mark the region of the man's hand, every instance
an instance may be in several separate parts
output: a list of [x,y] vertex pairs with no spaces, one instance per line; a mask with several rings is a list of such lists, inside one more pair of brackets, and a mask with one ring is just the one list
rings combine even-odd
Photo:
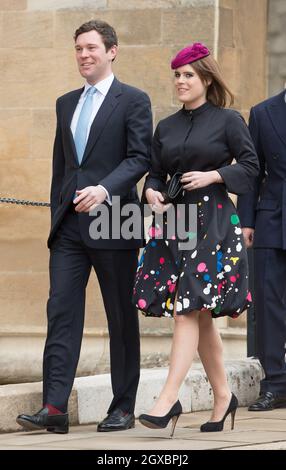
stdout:
[[253,243],[254,233],[254,229],[252,228],[244,227],[246,228],[242,228],[243,235],[246,247],[247,248],[248,248],[252,247]]
[[162,213],[168,210],[171,205],[171,204],[163,204],[164,198],[161,192],[148,188],[146,191],[146,198],[152,210],[153,211],[157,213]]
[[94,209],[105,201],[106,197],[106,192],[101,188],[97,186],[90,186],[80,190],[76,191],[77,196],[73,201],[76,205],[75,210],[78,212],[88,212]]
[[215,170],[211,171],[203,172],[197,171],[193,171],[184,173],[181,179],[182,184],[184,189],[189,191],[205,187],[215,183],[222,183],[223,181],[219,173]]

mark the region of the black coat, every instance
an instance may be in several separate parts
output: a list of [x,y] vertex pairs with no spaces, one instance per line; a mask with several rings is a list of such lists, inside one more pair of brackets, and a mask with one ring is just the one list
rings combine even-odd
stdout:
[[[128,85],[121,83],[115,78],[92,124],[84,155],[80,166],[78,163],[74,141],[70,126],[73,115],[83,89],[76,90],[66,94],[57,100],[57,126],[53,157],[53,172],[51,190],[51,208],[52,222],[48,243],[49,247],[73,199],[76,190],[90,186],[103,185],[111,196],[120,196],[122,205],[128,203],[139,204],[136,184],[148,170],[150,165],[150,152],[152,133],[152,123],[151,106],[149,98],[144,92]],[[89,232],[90,224],[94,218],[87,213],[79,213],[79,223],[81,235],[85,244],[93,248],[114,249],[132,249],[142,246],[142,239],[124,240],[121,236],[119,239],[95,240],[90,237]],[[105,202],[111,221],[112,208]]]
[[260,163],[260,174],[256,179],[254,189],[248,193],[238,198],[238,209],[241,221],[242,227],[246,227],[255,228],[254,243],[254,247],[261,248],[275,248],[286,249],[286,113],[285,90],[279,94],[266,100],[252,108],[250,113],[249,128],[256,148]]
[[[146,315],[159,316],[173,316],[175,302],[178,315],[188,314],[192,311],[206,309],[211,311],[213,317],[228,315],[234,318],[249,306],[247,253],[241,237],[241,230],[235,208],[227,193],[226,189],[233,193],[242,194],[250,190],[259,171],[259,164],[255,149],[245,121],[239,113],[230,109],[223,109],[207,102],[191,111],[183,109],[163,120],[158,124],[153,141],[152,152],[152,164],[145,188],[152,188],[160,191],[164,189],[168,175],[172,175],[177,171],[199,171],[203,172],[218,170],[225,184],[211,184],[205,187],[183,192],[177,197],[174,204],[180,224],[169,223],[167,212],[165,218],[154,220],[150,231],[151,239],[143,253],[137,273],[133,298],[135,303]],[[188,240],[188,246],[181,246],[181,229],[184,224],[184,241]],[[189,213],[190,205],[196,206],[197,211]],[[156,239],[156,233],[163,236]],[[237,163],[231,164],[234,157]]]
[[[145,184],[145,189],[150,187],[160,191],[164,190],[167,176],[172,175],[179,170],[184,172],[191,171],[205,171],[217,170],[220,174],[228,191],[237,194],[245,194],[253,187],[253,183],[259,171],[259,165],[255,149],[246,124],[241,115],[236,110],[220,108],[208,102],[198,108],[190,112],[183,108],[176,113],[163,120],[158,124],[153,138],[151,168]],[[236,158],[236,164],[231,165],[232,160]]]

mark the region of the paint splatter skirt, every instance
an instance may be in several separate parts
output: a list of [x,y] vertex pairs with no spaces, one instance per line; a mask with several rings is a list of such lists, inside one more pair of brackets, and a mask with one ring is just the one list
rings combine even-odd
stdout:
[[[224,185],[214,184],[202,189],[185,192],[174,208],[178,211],[178,207],[185,207],[191,204],[196,208],[196,230],[185,231],[190,238],[197,239],[190,249],[176,234],[165,233],[168,225],[167,214],[162,217],[162,224],[158,223],[154,215],[152,224],[149,230],[150,239],[143,251],[138,267],[134,287],[133,302],[145,316],[165,317],[172,317],[174,312],[174,304],[178,315],[186,314],[194,310],[206,310],[211,311],[213,317],[229,316],[235,318],[251,305],[251,295],[248,289],[248,261],[240,224],[236,209],[228,195]],[[193,225],[188,220],[188,229]]]

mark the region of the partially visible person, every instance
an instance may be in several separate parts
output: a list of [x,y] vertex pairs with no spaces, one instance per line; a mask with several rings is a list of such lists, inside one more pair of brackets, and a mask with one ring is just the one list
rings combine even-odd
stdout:
[[252,108],[250,113],[249,128],[256,148],[260,163],[260,172],[252,191],[238,198],[238,209],[241,221],[246,247],[254,247],[254,280],[257,352],[266,377],[261,380],[259,397],[249,407],[249,411],[265,411],[280,407],[286,407],[286,365],[285,360],[286,328],[286,93],[284,89],[277,95],[266,100]]
[[[167,175],[173,177],[180,170],[183,174],[181,181],[183,190],[174,202],[175,210],[180,203],[178,218],[182,217],[182,203],[187,213],[190,203],[198,208],[197,227],[197,246],[191,249],[181,249],[179,235],[160,238],[156,235],[156,231],[162,234],[168,221],[167,216],[161,227],[155,225],[138,269],[134,291],[134,302],[145,315],[151,317],[173,317],[175,322],[168,378],[150,414],[142,414],[139,419],[143,425],[153,428],[163,428],[173,419],[172,435],[182,408],[178,398],[179,389],[198,351],[214,393],[214,407],[209,421],[201,426],[201,432],[214,432],[222,430],[227,416],[231,413],[233,426],[238,400],[230,390],[224,366],[222,341],[215,325],[215,318],[223,316],[237,317],[250,305],[251,297],[248,288],[248,268],[247,255],[238,216],[227,191],[238,194],[250,191],[259,170],[258,159],[247,127],[241,115],[234,110],[225,108],[229,96],[231,102],[233,97],[223,79],[216,62],[206,47],[199,42],[182,49],[173,60],[171,66],[174,71],[174,81],[177,95],[183,106],[178,112],[159,122],[153,140],[151,171],[145,183],[145,195],[154,212],[167,213],[164,203]],[[195,233],[189,232],[188,237],[193,237]],[[231,164],[235,157],[237,163]]]

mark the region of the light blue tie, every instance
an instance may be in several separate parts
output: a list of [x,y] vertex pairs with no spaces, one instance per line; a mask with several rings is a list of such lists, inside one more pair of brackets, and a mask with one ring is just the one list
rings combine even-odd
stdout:
[[93,96],[97,90],[95,87],[90,87],[86,93],[85,100],[80,113],[75,132],[74,138],[77,154],[79,164],[81,164],[85,149],[87,140],[87,134],[88,126],[93,107]]

